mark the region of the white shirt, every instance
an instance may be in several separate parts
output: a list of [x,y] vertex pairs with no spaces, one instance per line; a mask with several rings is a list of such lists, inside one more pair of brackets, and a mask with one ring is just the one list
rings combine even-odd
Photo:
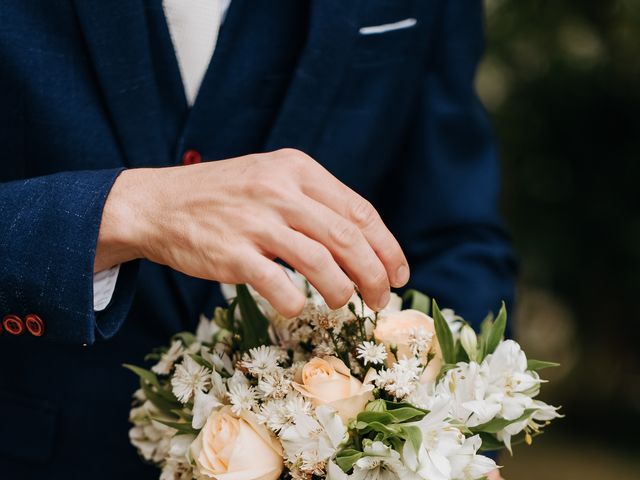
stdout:
[[[219,30],[228,9],[231,0],[163,0],[162,5],[177,59],[186,98],[189,106],[193,105],[216,46]],[[115,288],[120,266],[118,265],[113,268],[96,273],[93,278],[94,306],[94,311],[103,311],[111,301]]]

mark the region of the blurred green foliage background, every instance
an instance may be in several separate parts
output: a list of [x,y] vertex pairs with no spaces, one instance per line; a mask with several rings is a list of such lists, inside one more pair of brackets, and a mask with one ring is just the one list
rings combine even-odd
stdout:
[[[551,380],[546,397],[554,403],[563,403],[566,416],[529,451],[517,451],[514,459],[507,462],[506,479],[640,478],[640,444],[636,430],[640,424],[640,0],[486,0],[487,50],[477,78],[477,89],[492,117],[501,149],[503,168],[503,210],[521,260],[517,310],[514,321],[515,334],[532,357],[561,361],[564,366],[545,375]],[[530,467],[545,464],[544,475]]]

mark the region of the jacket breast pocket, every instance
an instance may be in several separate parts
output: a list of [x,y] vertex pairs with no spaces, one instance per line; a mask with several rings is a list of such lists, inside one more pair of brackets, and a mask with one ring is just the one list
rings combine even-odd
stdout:
[[54,440],[56,411],[55,406],[46,401],[20,396],[6,392],[0,391],[0,412],[2,412],[2,426],[0,438],[0,455],[14,459],[35,463],[45,463],[51,458]]
[[362,13],[357,26],[355,52],[353,61],[354,65],[369,65],[382,64],[401,60],[409,56],[419,55],[422,50],[424,25],[422,19],[423,12],[414,1],[387,1],[382,0],[367,5],[367,9]]

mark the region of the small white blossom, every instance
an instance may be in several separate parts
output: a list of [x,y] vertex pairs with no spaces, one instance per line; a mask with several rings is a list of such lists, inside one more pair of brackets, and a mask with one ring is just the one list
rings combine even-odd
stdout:
[[177,340],[174,340],[171,345],[168,351],[162,354],[160,359],[157,364],[150,369],[155,373],[162,375],[168,375],[173,367],[174,363],[182,357],[184,353],[184,349],[181,341]]
[[236,372],[233,377],[228,380],[227,384],[228,392],[227,394],[231,405],[231,409],[234,414],[239,415],[244,410],[249,411],[256,407],[256,391],[249,383],[247,379],[240,372]]
[[386,347],[382,344],[378,344],[372,341],[363,341],[357,348],[357,357],[362,359],[365,365],[372,364],[376,365],[384,363],[387,357]]
[[277,368],[261,376],[258,382],[258,391],[263,398],[281,399],[285,397],[288,393],[292,391],[292,379],[283,368],[277,367]]
[[184,403],[188,402],[197,391],[205,389],[209,382],[209,376],[210,370],[196,363],[192,358],[187,356],[183,360],[177,367],[171,380],[171,384],[173,388],[173,393],[180,402]]
[[377,373],[374,381],[377,387],[384,389],[398,399],[403,399],[413,393],[418,386],[422,368],[419,360],[415,358],[400,359],[397,363],[394,363],[391,369],[384,369]]
[[408,344],[410,348],[412,354],[417,357],[421,357],[425,354],[431,349],[433,337],[433,333],[428,331],[423,327],[415,328],[409,333]]
[[271,346],[262,346],[250,349],[249,352],[244,354],[242,359],[241,366],[249,371],[253,376],[260,376],[265,374],[278,368],[278,363],[282,356],[281,350]]

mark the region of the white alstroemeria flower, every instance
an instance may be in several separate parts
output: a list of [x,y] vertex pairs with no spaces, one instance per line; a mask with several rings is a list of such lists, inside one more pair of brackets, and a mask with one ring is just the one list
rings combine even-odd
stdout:
[[186,461],[169,458],[163,465],[159,480],[194,480],[193,471],[193,467]]
[[364,455],[354,464],[353,473],[349,476],[350,480],[397,480],[405,478],[405,468],[400,458],[400,454],[390,447],[379,441],[365,441],[363,451]]
[[212,386],[210,390],[206,393],[200,390],[195,393],[193,411],[192,427],[198,430],[203,428],[212,411],[219,408],[225,404],[225,398],[227,394],[227,390],[221,377],[215,370],[211,375],[211,382]]
[[[563,417],[557,412],[558,408],[537,400],[532,401],[531,409],[536,409],[527,418],[509,425],[497,433],[497,438],[504,443],[507,449],[512,453],[511,438],[524,430],[528,436],[531,432],[538,433],[545,424],[553,419]],[[527,441],[531,441],[530,435]]]
[[229,375],[233,375],[235,371],[232,360],[227,353],[223,352],[217,352],[203,347],[200,351],[202,358],[214,366],[214,369],[219,372],[225,372],[229,374]]
[[387,355],[386,348],[384,344],[379,344],[372,341],[363,341],[357,348],[357,357],[362,359],[365,365],[372,364],[382,364],[386,361]]
[[464,435],[447,421],[449,414],[449,403],[447,398],[442,397],[434,404],[432,409],[424,418],[417,422],[413,422],[408,425],[416,425],[422,433],[422,444],[417,452],[411,443],[406,441],[402,454],[406,467],[418,477],[429,480],[450,480],[452,467],[448,457],[457,454],[464,440]]
[[307,465],[311,463],[308,457],[309,452],[314,452],[314,463],[325,462],[335,454],[341,445],[348,437],[347,430],[339,416],[335,411],[326,406],[320,406],[315,411],[315,417],[308,414],[300,414],[296,416],[292,425],[283,428],[279,436],[283,446],[286,459],[292,463],[303,462]]
[[173,367],[175,362],[179,360],[183,356],[184,352],[184,348],[181,341],[177,340],[174,340],[171,345],[168,351],[162,354],[160,359],[157,364],[152,367],[151,369],[154,373],[162,375],[168,375]]
[[162,417],[162,415],[151,402],[147,401],[144,404],[131,410],[129,418],[134,425],[129,431],[129,437],[131,442],[138,450],[143,458],[148,461],[158,464],[164,460],[168,454],[170,447],[170,442],[175,433],[175,429],[169,427],[159,422],[152,420],[152,417]]
[[188,451],[196,436],[191,434],[180,434],[172,437],[170,441],[170,446],[168,454],[171,457],[176,459],[187,460],[186,456]]
[[490,472],[498,468],[495,462],[491,459],[485,456],[477,454],[482,442],[481,438],[477,435],[466,439],[458,451],[453,455],[448,457],[452,468],[450,477],[454,480],[476,480],[483,477]]
[[209,385],[209,375],[211,371],[195,362],[191,357],[188,356],[183,358],[182,362],[178,364],[171,380],[172,389],[173,393],[180,402],[187,403],[198,390],[203,390]]
[[214,337],[221,329],[219,325],[213,320],[208,319],[205,315],[200,315],[199,321],[198,325],[196,329],[196,339],[201,343],[209,343],[213,342]]
[[498,391],[490,394],[489,378],[490,374],[488,365],[484,363],[480,365],[474,362],[467,363],[459,362],[456,367],[448,371],[436,388],[436,393],[440,396],[451,396],[450,411],[453,418],[470,427],[481,425],[493,419],[500,411],[502,407],[503,393]]
[[453,338],[455,343],[460,337],[460,333],[462,328],[465,323],[461,316],[456,315],[455,311],[449,308],[445,308],[441,310],[442,316],[446,321],[452,333]]
[[532,407],[532,398],[538,394],[541,381],[537,373],[527,370],[527,362],[526,355],[514,340],[506,340],[498,345],[494,353],[488,356],[483,362],[489,366],[489,388],[488,393],[503,395],[501,405],[500,416],[508,420],[515,420],[521,417],[527,409]]

